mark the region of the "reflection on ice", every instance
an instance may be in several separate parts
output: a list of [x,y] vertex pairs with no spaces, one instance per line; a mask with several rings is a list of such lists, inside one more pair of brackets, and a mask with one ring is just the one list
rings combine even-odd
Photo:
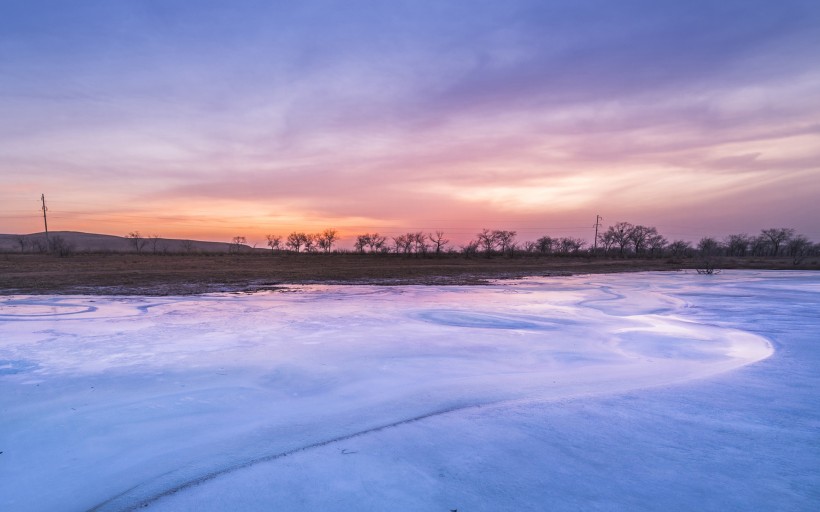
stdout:
[[125,510],[147,503],[160,504],[162,498],[206,481],[217,483],[222,475],[291,453],[442,413],[507,401],[538,402],[651,387],[715,375],[769,357],[773,348],[763,336],[701,321],[697,304],[701,283],[685,275],[647,274],[526,280],[483,287],[299,287],[296,293],[155,298],[13,297],[0,300],[0,373],[3,453],[1,510]]

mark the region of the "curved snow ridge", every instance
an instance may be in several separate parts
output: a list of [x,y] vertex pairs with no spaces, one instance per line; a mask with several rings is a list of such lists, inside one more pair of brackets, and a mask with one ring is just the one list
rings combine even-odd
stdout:
[[151,298],[146,297],[58,296],[46,298],[39,296],[11,296],[0,298],[0,321],[41,321],[51,318],[63,321],[85,321],[134,317],[149,314],[152,309],[173,308],[183,308],[188,305],[201,308],[209,303],[217,305],[232,297],[215,295],[190,296]]
[[64,317],[68,315],[81,315],[96,312],[98,308],[91,305],[67,303],[59,299],[51,300],[28,300],[5,300],[0,303],[0,321],[25,321],[29,320],[38,321],[42,320],[47,317]]
[[493,401],[484,403],[454,406],[434,411],[417,416],[400,420],[290,449],[267,454],[203,473],[199,467],[188,467],[170,471],[151,481],[139,484],[116,496],[87,510],[86,512],[129,512],[146,507],[164,498],[215,479],[221,476],[259,464],[276,460],[295,454],[389,429],[398,427],[441,415],[467,409],[476,408],[493,404]]
[[695,360],[707,363],[727,358],[731,360],[729,367],[742,366],[770,357],[774,352],[774,345],[764,337],[745,331],[696,322],[672,316],[650,315],[642,315],[636,318],[643,326],[620,329],[616,331],[616,345],[624,353],[629,353],[655,359]]

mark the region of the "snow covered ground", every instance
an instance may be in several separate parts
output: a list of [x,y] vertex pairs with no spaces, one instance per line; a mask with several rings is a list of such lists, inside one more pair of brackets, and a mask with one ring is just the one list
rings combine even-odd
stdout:
[[15,296],[0,299],[0,511],[120,511],[143,507],[155,511],[298,510],[438,511],[565,510],[820,510],[820,273],[736,271],[713,276],[653,273],[541,278],[474,287],[309,286],[278,292],[164,298]]

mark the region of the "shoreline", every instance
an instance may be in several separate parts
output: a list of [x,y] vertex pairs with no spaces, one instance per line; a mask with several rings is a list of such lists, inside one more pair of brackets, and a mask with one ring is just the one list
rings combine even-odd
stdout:
[[[472,258],[450,255],[416,258],[397,255],[335,254],[227,255],[223,254],[163,255],[124,253],[83,253],[64,258],[42,255],[0,253],[0,295],[82,295],[147,296],[190,295],[225,292],[251,292],[280,289],[287,286],[317,284],[398,286],[415,285],[445,286],[482,285],[494,280],[540,277],[655,271],[668,272],[694,270],[703,267],[703,260],[658,258],[654,259],[523,255],[516,257]],[[820,270],[817,260],[810,258],[796,266],[790,258],[723,258],[711,263],[719,269],[776,270]]]

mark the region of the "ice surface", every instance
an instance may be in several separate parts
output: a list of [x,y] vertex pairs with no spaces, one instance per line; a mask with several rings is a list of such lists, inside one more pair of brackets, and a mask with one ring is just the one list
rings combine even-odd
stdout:
[[820,402],[818,398],[820,277],[813,273],[729,272],[716,276],[653,273],[532,279],[473,287],[307,286],[279,292],[159,298],[14,296],[0,299],[0,511],[157,510],[748,510],[752,509],[815,510],[820,502]]

